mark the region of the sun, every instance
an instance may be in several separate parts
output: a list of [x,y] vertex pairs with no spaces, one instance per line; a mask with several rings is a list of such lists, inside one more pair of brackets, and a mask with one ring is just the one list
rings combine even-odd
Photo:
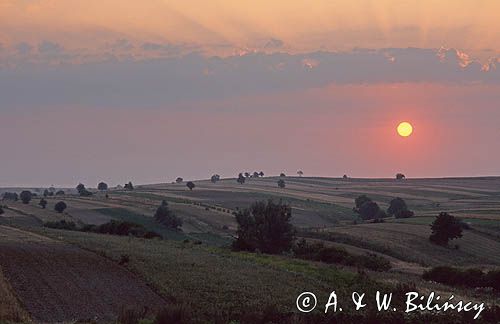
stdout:
[[403,137],[409,137],[413,132],[413,126],[408,122],[402,122],[398,125],[397,130],[398,134]]

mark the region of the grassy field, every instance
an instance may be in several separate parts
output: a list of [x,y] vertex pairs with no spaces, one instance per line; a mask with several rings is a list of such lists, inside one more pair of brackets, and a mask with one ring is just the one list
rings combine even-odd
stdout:
[[[373,290],[377,287],[394,287],[398,284],[417,284],[420,289],[426,291],[437,290],[470,298],[480,298],[498,304],[498,297],[487,293],[447,287],[422,281],[420,274],[430,266],[449,265],[466,268],[497,269],[500,265],[500,178],[411,179],[400,181],[389,179],[350,179],[285,177],[286,188],[278,188],[276,177],[249,179],[242,185],[231,179],[224,179],[214,184],[209,181],[195,181],[196,187],[192,192],[183,184],[155,184],[138,186],[132,191],[110,189],[106,198],[103,192],[90,197],[68,196],[47,199],[49,203],[46,209],[41,209],[36,198],[28,204],[3,200],[6,213],[0,217],[0,224],[23,228],[72,244],[118,261],[123,254],[131,257],[127,267],[154,287],[167,299],[176,303],[198,305],[195,314],[201,318],[218,311],[227,319],[242,313],[246,309],[260,310],[267,305],[274,305],[284,310],[293,310],[295,297],[303,290],[315,290],[323,299],[333,288],[344,294],[354,289]],[[237,225],[233,213],[247,207],[256,201],[265,199],[282,200],[292,207],[293,223],[298,227],[300,236],[344,249],[353,254],[375,253],[388,259],[392,265],[392,271],[380,273],[365,271],[366,275],[359,276],[356,269],[294,259],[286,257],[231,252],[228,246],[236,233]],[[161,234],[166,240],[146,240],[86,233],[49,230],[40,226],[45,222],[64,219],[80,224],[101,224],[113,219],[138,223]],[[394,197],[403,197],[416,216],[408,219],[389,218],[382,224],[363,223],[353,211],[354,198],[365,193],[385,209]],[[460,218],[472,228],[463,232],[463,237],[452,241],[449,247],[436,246],[429,242],[430,224],[441,211],[447,211]],[[168,201],[170,207],[183,221],[182,231],[167,230],[154,222],[153,215],[162,200]],[[54,212],[53,205],[63,199],[69,206],[62,214]]]

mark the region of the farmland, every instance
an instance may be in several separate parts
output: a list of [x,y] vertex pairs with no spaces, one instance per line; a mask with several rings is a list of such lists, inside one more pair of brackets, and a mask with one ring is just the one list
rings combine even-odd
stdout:
[[[409,179],[401,181],[389,179],[354,179],[285,177],[286,188],[278,188],[277,177],[247,178],[243,185],[232,179],[223,179],[214,184],[208,180],[195,181],[195,190],[189,190],[184,183],[171,183],[136,185],[134,190],[110,189],[105,193],[95,190],[91,197],[80,197],[69,187],[65,196],[47,197],[48,205],[44,210],[38,204],[39,198],[33,198],[29,204],[7,200],[2,201],[5,213],[0,216],[0,233],[2,237],[0,269],[0,291],[5,296],[0,303],[0,319],[56,320],[44,316],[49,313],[61,320],[89,317],[96,309],[96,316],[108,321],[119,313],[118,304],[104,310],[90,305],[81,311],[68,302],[65,313],[49,309],[57,305],[36,306],[23,289],[22,283],[13,275],[22,258],[38,264],[37,257],[53,249],[53,265],[70,271],[59,276],[67,279],[66,288],[72,288],[72,273],[80,266],[88,281],[92,281],[92,270],[65,255],[70,251],[94,264],[100,264],[101,273],[113,273],[117,283],[131,275],[137,289],[154,300],[197,306],[191,314],[201,319],[217,313],[225,320],[239,318],[247,310],[257,310],[273,305],[284,311],[294,311],[294,299],[302,291],[315,290],[323,300],[334,286],[343,296],[354,290],[392,289],[398,284],[416,284],[421,291],[433,290],[498,303],[498,297],[488,292],[471,293],[466,289],[449,287],[423,281],[420,276],[424,270],[436,265],[449,265],[463,268],[498,269],[500,265],[500,178]],[[229,246],[236,233],[237,225],[233,212],[249,207],[255,200],[281,200],[292,207],[292,222],[297,228],[299,237],[344,249],[353,254],[373,253],[391,261],[392,270],[380,273],[368,271],[361,278],[356,268],[295,259],[285,256],[271,256],[231,251]],[[160,234],[165,240],[149,240],[44,228],[42,224],[60,220],[73,222],[79,226],[87,224],[99,225],[114,220],[136,223]],[[362,222],[353,210],[355,197],[366,194],[386,210],[392,198],[401,197],[415,213],[415,217],[403,219],[388,218],[382,223]],[[429,243],[430,224],[443,210],[459,217],[469,226],[461,238],[452,241],[447,248]],[[166,200],[171,210],[184,221],[180,232],[159,226],[152,216],[162,200]],[[62,199],[69,207],[62,213],[54,212],[54,204]],[[62,289],[62,284],[47,279],[47,287],[54,290]],[[5,261],[8,255],[24,255],[16,264]],[[125,265],[117,265],[125,254],[128,260]],[[0,191],[20,191],[12,188]]]

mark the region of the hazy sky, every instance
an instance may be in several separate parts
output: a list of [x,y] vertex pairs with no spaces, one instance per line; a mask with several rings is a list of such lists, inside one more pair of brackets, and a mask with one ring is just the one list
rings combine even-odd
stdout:
[[[186,1],[2,0],[0,4],[0,119],[1,157],[0,186],[40,186],[57,185],[74,186],[80,181],[94,187],[101,179],[113,185],[131,180],[136,183],[173,181],[178,175],[188,179],[208,178],[213,173],[231,177],[242,171],[263,170],[266,174],[295,173],[299,168],[307,175],[377,177],[391,177],[398,171],[410,177],[439,176],[500,175],[500,152],[497,148],[500,135],[500,2],[495,0],[346,1]],[[404,119],[413,123],[416,132],[409,138],[400,138],[395,132],[396,125]]]

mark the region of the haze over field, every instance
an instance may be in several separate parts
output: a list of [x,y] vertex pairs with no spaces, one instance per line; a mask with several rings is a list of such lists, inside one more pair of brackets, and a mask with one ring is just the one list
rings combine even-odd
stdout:
[[[499,5],[497,1],[339,1],[295,1],[253,2],[159,1],[138,2],[98,1],[8,1],[0,3],[0,137],[2,141],[2,168],[0,186],[45,186],[49,184],[74,187],[80,181],[93,185],[102,179],[113,185],[132,180],[136,183],[170,182],[179,176],[189,179],[205,179],[214,173],[232,177],[244,170],[262,170],[267,174],[294,174],[299,168],[309,176],[393,177],[396,172],[403,172],[409,177],[498,175],[500,171],[500,153],[495,148],[500,137],[500,60]],[[415,132],[408,138],[398,137],[396,127],[402,121],[410,121]]]

